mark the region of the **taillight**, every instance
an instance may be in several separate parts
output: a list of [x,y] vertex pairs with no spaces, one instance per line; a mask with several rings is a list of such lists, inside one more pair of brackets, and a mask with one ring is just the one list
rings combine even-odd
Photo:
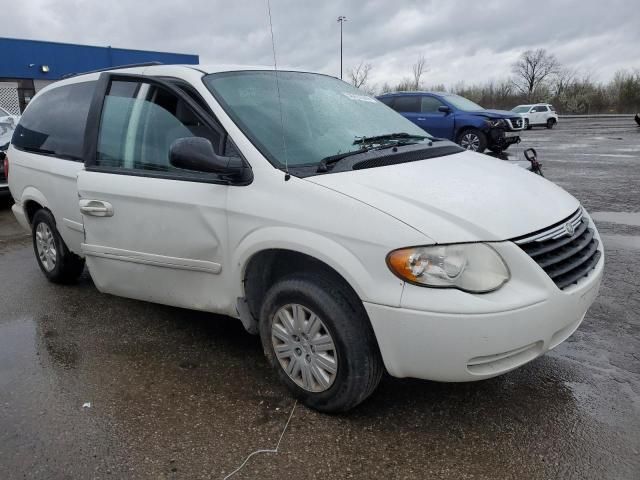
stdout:
[[2,155],[4,158],[3,164],[4,176],[5,178],[8,182],[9,168],[9,159],[5,151]]

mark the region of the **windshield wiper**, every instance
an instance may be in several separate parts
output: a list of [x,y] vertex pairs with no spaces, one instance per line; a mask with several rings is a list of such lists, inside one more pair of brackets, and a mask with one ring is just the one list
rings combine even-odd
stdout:
[[393,133],[387,134],[368,137],[364,136],[356,138],[353,143],[354,145],[358,144],[365,145],[363,144],[380,143],[386,141],[413,139],[422,140],[430,137],[423,135],[419,135],[411,134],[404,132],[399,132],[397,133]]
[[[342,153],[323,158],[319,163],[316,172],[327,172],[329,168],[345,158],[373,150],[381,150],[399,146],[411,145],[417,142],[407,141],[411,139],[418,140],[431,139],[431,137],[424,135],[416,135],[403,132],[367,137],[359,137],[354,140],[353,144],[361,144],[361,149]],[[388,141],[393,141],[387,144]],[[431,141],[428,145],[431,146]]]
[[373,149],[373,147],[362,147],[361,149],[342,153],[326,157],[320,160],[316,172],[327,172],[330,165],[334,165],[345,158],[355,155],[367,152]]

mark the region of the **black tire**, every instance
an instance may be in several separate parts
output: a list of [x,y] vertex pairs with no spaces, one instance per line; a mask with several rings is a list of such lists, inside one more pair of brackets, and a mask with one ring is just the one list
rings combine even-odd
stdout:
[[527,121],[526,130],[532,130],[533,126],[528,122]]
[[553,118],[549,118],[546,123],[546,128],[549,129],[553,129],[556,123],[556,120]]
[[[466,128],[459,133],[456,139],[456,143],[457,143],[467,150],[471,150],[479,153],[483,153],[487,147],[487,137],[483,132],[478,129],[474,128]],[[474,136],[478,139],[477,148],[469,148],[463,144],[467,135]]]
[[[50,211],[43,209],[39,209],[34,215],[32,222],[32,236],[34,252],[39,266],[42,271],[49,281],[56,283],[67,284],[75,282],[82,273],[84,269],[85,260],[68,250],[56,227],[56,223],[54,218]],[[52,235],[52,242],[55,248],[55,253],[51,255],[55,256],[55,263],[50,269],[45,265],[39,253],[38,246],[38,228],[40,224],[47,227]]]
[[[321,273],[309,273],[290,276],[279,281],[270,288],[265,297],[260,314],[260,334],[264,351],[269,362],[275,369],[281,381],[285,384],[295,397],[311,408],[327,413],[344,412],[358,405],[371,395],[379,383],[384,370],[383,364],[373,331],[361,301],[333,278]],[[324,324],[335,345],[335,354],[337,358],[337,369],[333,382],[328,389],[318,392],[311,392],[296,384],[285,371],[276,356],[272,339],[272,327],[276,313],[283,307],[292,304],[301,305],[316,314]]]

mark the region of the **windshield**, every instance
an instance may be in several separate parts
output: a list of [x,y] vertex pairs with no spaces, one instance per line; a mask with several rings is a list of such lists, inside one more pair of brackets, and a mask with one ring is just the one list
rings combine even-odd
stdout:
[[519,106],[512,109],[512,111],[516,113],[526,113],[529,111],[530,107],[531,106]]
[[483,107],[463,97],[453,94],[445,95],[445,99],[455,107],[460,110],[467,111],[480,111],[485,110]]
[[374,98],[344,82],[325,75],[297,72],[278,72],[278,80],[282,109],[282,120],[278,103],[278,93],[274,71],[244,71],[211,74],[204,77],[204,82],[229,115],[265,156],[277,167],[285,166],[285,157],[289,167],[318,164],[324,158],[362,149],[362,137],[371,137],[396,133],[403,133],[424,137],[426,132]]

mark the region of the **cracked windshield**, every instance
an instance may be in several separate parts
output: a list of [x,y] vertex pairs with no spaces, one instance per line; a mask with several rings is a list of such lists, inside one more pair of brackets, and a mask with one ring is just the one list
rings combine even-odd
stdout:
[[[253,71],[212,74],[205,78],[205,83],[223,105],[225,109],[244,132],[275,165],[284,165],[286,160],[289,166],[316,164],[326,157],[361,149],[361,138],[403,133],[422,139],[426,135],[424,131],[374,98],[344,82],[325,75],[296,72],[278,72],[277,77],[274,71]],[[278,86],[282,112],[282,120],[278,103]]]

